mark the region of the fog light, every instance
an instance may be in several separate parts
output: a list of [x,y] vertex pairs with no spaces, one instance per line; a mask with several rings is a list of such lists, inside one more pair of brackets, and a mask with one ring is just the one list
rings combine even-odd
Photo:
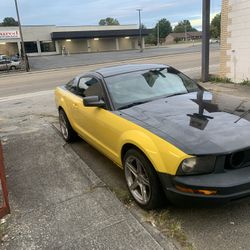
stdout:
[[230,163],[233,169],[234,168],[240,168],[244,162],[245,158],[245,152],[243,151],[239,152],[237,152],[232,154],[230,158]]
[[197,159],[195,158],[187,158],[189,159],[185,159],[182,163],[182,171],[185,173],[189,173],[193,171],[196,165],[197,161]]

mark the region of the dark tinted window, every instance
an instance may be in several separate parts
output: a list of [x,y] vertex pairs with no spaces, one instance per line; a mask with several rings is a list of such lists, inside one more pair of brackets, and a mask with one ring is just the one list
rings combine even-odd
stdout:
[[26,53],[37,53],[38,51],[37,47],[37,43],[35,42],[24,42],[25,49]]
[[55,43],[54,41],[50,42],[45,42],[41,41],[40,44],[41,48],[41,52],[55,52],[56,50]]
[[96,78],[90,77],[81,77],[78,84],[78,94],[84,97],[89,96],[98,96],[102,98],[103,98],[103,92],[101,86],[99,82]]
[[0,60],[0,64],[7,64],[12,62],[8,60],[2,60],[1,62]]
[[72,92],[75,93],[77,92],[77,84],[75,80],[76,79],[73,79],[67,83],[65,87],[67,87],[65,88]]

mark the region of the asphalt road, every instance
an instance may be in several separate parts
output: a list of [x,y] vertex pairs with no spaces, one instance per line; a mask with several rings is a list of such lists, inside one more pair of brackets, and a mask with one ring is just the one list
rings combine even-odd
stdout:
[[[167,55],[150,57],[139,59],[134,59],[130,60],[113,62],[109,63],[103,63],[85,66],[81,66],[64,68],[59,68],[54,70],[36,71],[27,73],[21,72],[15,74],[5,75],[0,75],[0,98],[3,97],[23,94],[51,90],[58,86],[64,84],[70,80],[78,74],[81,74],[97,68],[115,65],[141,63],[156,63],[167,64],[173,66],[178,69],[181,70],[189,76],[197,79],[200,78],[201,66],[200,68],[201,56],[200,50],[199,52],[187,53],[180,53],[172,55]],[[219,50],[212,50],[210,56],[210,72],[215,74],[218,70],[219,66]]]
[[[31,57],[29,59],[32,70],[38,70],[51,69],[65,67],[80,66],[78,65],[84,66],[92,64],[97,64],[118,61],[124,61],[134,59],[140,59],[150,57],[155,57],[165,55],[171,55],[201,52],[201,44],[199,43],[194,45],[190,44],[182,44],[170,45],[166,47],[161,47],[149,48],[145,49],[143,53],[138,50],[119,51],[105,52],[93,53],[71,54],[68,56],[57,55],[53,56]],[[212,51],[218,50],[220,45],[216,44],[211,44],[210,49]]]

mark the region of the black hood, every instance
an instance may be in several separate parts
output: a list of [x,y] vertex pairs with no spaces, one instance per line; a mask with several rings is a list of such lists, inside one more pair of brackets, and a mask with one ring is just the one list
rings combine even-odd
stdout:
[[[160,99],[119,111],[124,118],[131,121],[148,130],[176,146],[186,153],[193,155],[224,154],[232,152],[250,147],[250,122],[244,118],[248,115],[244,110],[238,110],[242,118],[234,114],[225,112],[227,106],[221,107],[215,100],[211,93],[200,91],[187,94]],[[236,101],[235,106],[232,111],[241,103]]]

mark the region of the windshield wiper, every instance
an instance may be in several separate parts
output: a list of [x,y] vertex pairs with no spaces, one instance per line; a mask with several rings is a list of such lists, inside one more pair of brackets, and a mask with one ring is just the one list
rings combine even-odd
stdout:
[[146,103],[151,101],[152,100],[149,100],[145,101],[140,101],[131,103],[123,106],[119,108],[118,109],[118,110],[125,109],[138,105]]
[[250,113],[250,109],[246,111],[233,123],[236,123],[245,117]]
[[165,96],[165,98],[167,98],[179,95],[188,94],[188,92],[179,92],[181,93],[176,93]]

